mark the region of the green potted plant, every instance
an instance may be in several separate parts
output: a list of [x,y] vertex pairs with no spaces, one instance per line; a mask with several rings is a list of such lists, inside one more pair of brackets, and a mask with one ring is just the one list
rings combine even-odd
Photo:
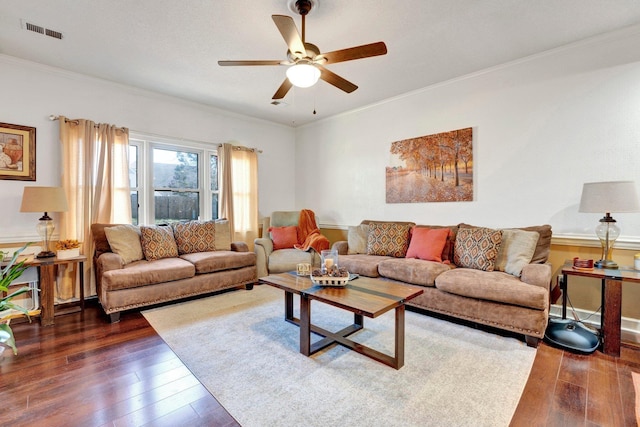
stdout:
[[[32,243],[28,243],[14,253],[8,264],[0,269],[0,295],[6,295],[0,299],[0,341],[1,351],[6,346],[11,347],[14,353],[17,354],[17,349],[13,333],[10,324],[11,317],[15,317],[15,310],[27,316],[31,320],[27,309],[12,302],[12,299],[29,291],[29,287],[25,286],[9,294],[8,295],[9,286],[15,279],[19,278],[26,269],[24,260],[18,262],[18,256]],[[5,253],[2,251],[2,260],[4,260]]]

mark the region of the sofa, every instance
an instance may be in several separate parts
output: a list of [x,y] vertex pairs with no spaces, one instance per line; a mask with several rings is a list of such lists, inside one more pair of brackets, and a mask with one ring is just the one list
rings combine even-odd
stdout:
[[552,273],[551,265],[547,261],[550,249],[552,231],[549,225],[515,228],[497,229],[461,224],[447,226],[435,225],[419,225],[409,222],[366,221],[348,228],[348,241],[335,242],[332,247],[339,252],[339,266],[347,268],[349,272],[370,277],[378,277],[424,287],[424,293],[408,302],[406,306],[422,311],[435,313],[524,335],[527,345],[535,347],[544,336],[549,314],[549,291]]
[[[269,218],[265,218],[265,224],[262,229],[266,231],[263,237],[254,240],[254,251],[256,255],[257,273],[259,277],[296,270],[297,263],[307,263],[314,267],[320,266],[320,257],[318,251],[313,249],[303,250],[293,247],[304,245],[304,239],[300,234],[300,220],[302,211],[274,211]],[[313,225],[317,222],[312,211],[307,211],[313,218]],[[326,250],[329,246],[329,241],[326,239]]]
[[91,230],[95,251],[93,262],[98,296],[100,304],[112,322],[118,322],[122,311],[148,306],[229,289],[244,287],[249,290],[257,280],[256,257],[244,242],[231,242],[228,220],[215,221],[194,221],[158,226],[137,226],[126,224],[92,224]]

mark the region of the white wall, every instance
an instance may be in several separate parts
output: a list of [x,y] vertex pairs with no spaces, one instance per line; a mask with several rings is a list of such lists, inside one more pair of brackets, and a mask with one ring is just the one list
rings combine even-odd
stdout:
[[237,115],[197,104],[79,75],[6,56],[0,55],[0,122],[36,127],[36,181],[18,181],[0,180],[0,192],[2,196],[2,219],[0,223],[0,243],[38,239],[34,226],[41,214],[19,213],[23,187],[28,185],[47,186],[59,186],[61,159],[58,134],[58,122],[48,120],[49,115],[63,115],[70,118],[83,118],[128,127],[131,131],[206,142],[214,144],[230,141],[264,150],[259,156],[259,208],[261,217],[275,210],[295,208],[294,184],[294,171],[282,164],[295,164],[294,131],[288,127]]
[[[410,220],[423,224],[453,224],[461,222],[500,227],[550,223],[556,234],[593,236],[593,230],[602,214],[577,213],[583,182],[611,180],[634,180],[640,190],[640,27],[635,27],[431,87],[357,111],[296,129],[296,206],[314,209],[323,224],[343,227],[356,224],[364,219]],[[457,129],[474,127],[474,202],[385,204],[385,168],[390,162],[389,148],[393,141]],[[613,214],[627,239],[640,241],[640,214]]]

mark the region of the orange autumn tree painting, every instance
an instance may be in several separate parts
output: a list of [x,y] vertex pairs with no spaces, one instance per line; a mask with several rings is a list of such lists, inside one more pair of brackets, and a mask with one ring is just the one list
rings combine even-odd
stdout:
[[466,128],[457,130],[430,135],[393,142],[390,149],[391,159],[391,166],[386,167],[386,203],[411,203],[469,201],[473,201],[473,173],[472,128]]

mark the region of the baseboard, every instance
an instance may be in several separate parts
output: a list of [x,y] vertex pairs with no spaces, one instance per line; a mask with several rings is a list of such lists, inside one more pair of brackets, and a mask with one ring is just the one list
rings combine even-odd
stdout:
[[[640,344],[640,319],[622,317],[621,322],[621,341],[636,344]],[[574,318],[572,313],[575,313],[584,324],[592,326],[598,329],[601,327],[601,316],[600,312],[593,314],[592,312],[581,309],[577,309],[571,310],[569,306],[567,309],[567,318]],[[556,318],[561,318],[562,312],[562,305],[551,305],[550,312],[550,316]]]

